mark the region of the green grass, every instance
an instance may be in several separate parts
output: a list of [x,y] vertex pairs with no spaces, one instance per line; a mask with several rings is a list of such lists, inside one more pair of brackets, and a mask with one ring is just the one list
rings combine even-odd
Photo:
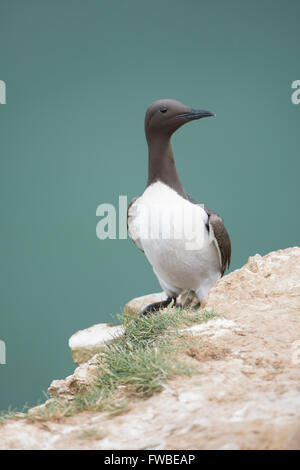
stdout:
[[126,328],[125,333],[114,342],[108,345],[100,355],[99,370],[99,375],[96,386],[100,393],[106,396],[121,388],[129,395],[141,398],[146,398],[162,390],[167,380],[177,375],[189,374],[193,372],[187,364],[179,361],[177,355],[185,345],[185,341],[178,342],[178,338],[185,336],[181,328],[213,318],[216,314],[194,311],[183,311],[179,309],[169,309],[163,312],[145,317],[130,317],[122,316],[121,319]]
[[190,335],[183,328],[215,318],[216,314],[211,312],[169,308],[147,317],[124,315],[118,316],[125,327],[125,333],[106,346],[104,351],[99,354],[98,376],[92,388],[87,392],[75,396],[73,401],[67,403],[59,399],[52,400],[36,419],[52,419],[70,416],[82,411],[108,411],[112,416],[126,411],[130,402],[135,399],[145,399],[162,390],[167,381],[179,375],[190,375],[198,372],[189,362],[178,358],[189,346]]
[[26,413],[25,412],[28,407],[29,406],[25,405],[22,411],[14,410],[10,408],[6,411],[0,411],[0,425],[4,423],[9,419],[23,419],[26,417]]

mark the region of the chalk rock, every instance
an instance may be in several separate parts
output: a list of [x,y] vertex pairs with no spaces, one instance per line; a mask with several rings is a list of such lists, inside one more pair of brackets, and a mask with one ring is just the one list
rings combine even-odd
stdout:
[[110,343],[113,339],[122,335],[124,330],[122,326],[114,326],[110,324],[98,324],[83,330],[81,330],[74,334],[69,340],[69,344],[74,362],[79,365],[85,363],[104,348],[106,344]]
[[52,397],[66,398],[68,400],[72,400],[73,396],[81,393],[87,390],[91,386],[92,386],[97,376],[99,368],[98,369],[99,361],[99,355],[97,354],[86,363],[81,364],[80,366],[76,368],[73,374],[69,376],[62,380],[53,380],[48,390],[48,394]]
[[220,279],[210,291],[203,301],[201,306],[204,308],[211,308],[220,313],[229,313],[245,311],[245,315],[257,322],[257,313],[262,318],[266,318],[271,314],[273,325],[275,321],[279,329],[284,329],[284,319],[287,312],[294,313],[299,315],[300,277],[300,247],[295,247],[270,253],[263,257],[258,254],[249,258],[247,263],[241,268]]
[[[190,346],[186,351],[184,359],[194,367],[197,373],[190,376],[178,376],[164,385],[164,390],[145,400],[132,399],[126,413],[114,417],[102,412],[83,412],[61,420],[49,420],[42,423],[26,419],[11,419],[0,426],[0,449],[84,449],[88,450],[169,449],[220,449],[224,450],[247,449],[300,449],[300,248],[296,247],[270,253],[264,257],[257,255],[250,257],[246,265],[219,280],[203,301],[204,308],[211,309],[221,315],[204,323],[186,327],[191,336]],[[98,355],[81,364],[72,375],[63,381],[52,382],[50,389],[53,399],[58,396],[68,399],[85,388],[96,379]],[[41,408],[28,413],[44,413]],[[188,346],[184,336],[184,350]],[[144,306],[140,299],[138,309]]]

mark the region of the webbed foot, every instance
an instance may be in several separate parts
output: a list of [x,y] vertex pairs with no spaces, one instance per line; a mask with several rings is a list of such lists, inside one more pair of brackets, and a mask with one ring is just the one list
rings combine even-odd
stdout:
[[173,302],[173,306],[176,306],[176,297],[170,297],[165,300],[166,301],[161,301],[150,304],[145,307],[139,314],[141,316],[146,316],[159,311],[160,310],[167,307]]

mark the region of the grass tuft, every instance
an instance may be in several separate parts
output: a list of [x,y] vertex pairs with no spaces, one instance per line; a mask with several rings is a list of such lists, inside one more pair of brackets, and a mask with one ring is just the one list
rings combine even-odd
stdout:
[[189,348],[188,333],[184,332],[184,328],[196,324],[207,321],[217,316],[215,313],[202,310],[197,311],[190,309],[183,310],[169,307],[153,315],[133,317],[125,314],[118,316],[125,328],[124,334],[113,341],[99,354],[98,375],[93,387],[87,392],[76,395],[72,401],[67,403],[59,399],[51,400],[49,406],[45,406],[37,419],[57,419],[70,416],[82,411],[106,411],[112,416],[122,413],[127,410],[130,402],[134,399],[143,399],[151,397],[155,393],[162,391],[165,383],[176,376],[183,375],[190,375],[198,372],[186,361],[179,360],[178,356]]
[[0,425],[5,423],[8,419],[22,419],[26,418],[26,414],[25,412],[28,408],[27,404],[26,406],[23,407],[22,411],[18,411],[17,409],[8,408],[8,410],[6,411],[0,411]]

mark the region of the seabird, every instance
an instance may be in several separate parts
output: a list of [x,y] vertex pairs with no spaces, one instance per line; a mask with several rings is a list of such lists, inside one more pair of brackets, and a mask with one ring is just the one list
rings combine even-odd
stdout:
[[129,234],[137,247],[145,253],[162,288],[167,296],[167,300],[148,305],[141,313],[145,315],[165,307],[176,300],[181,293],[187,290],[194,290],[200,303],[210,289],[223,274],[230,263],[231,251],[230,238],[221,217],[204,205],[193,200],[185,190],[179,178],[176,168],[170,140],[173,133],[185,123],[214,115],[209,111],[190,108],[175,100],[164,99],[153,102],[146,111],[145,120],[145,133],[148,145],[148,179],[147,186],[141,197],[132,199],[129,205],[127,215],[127,225]]

